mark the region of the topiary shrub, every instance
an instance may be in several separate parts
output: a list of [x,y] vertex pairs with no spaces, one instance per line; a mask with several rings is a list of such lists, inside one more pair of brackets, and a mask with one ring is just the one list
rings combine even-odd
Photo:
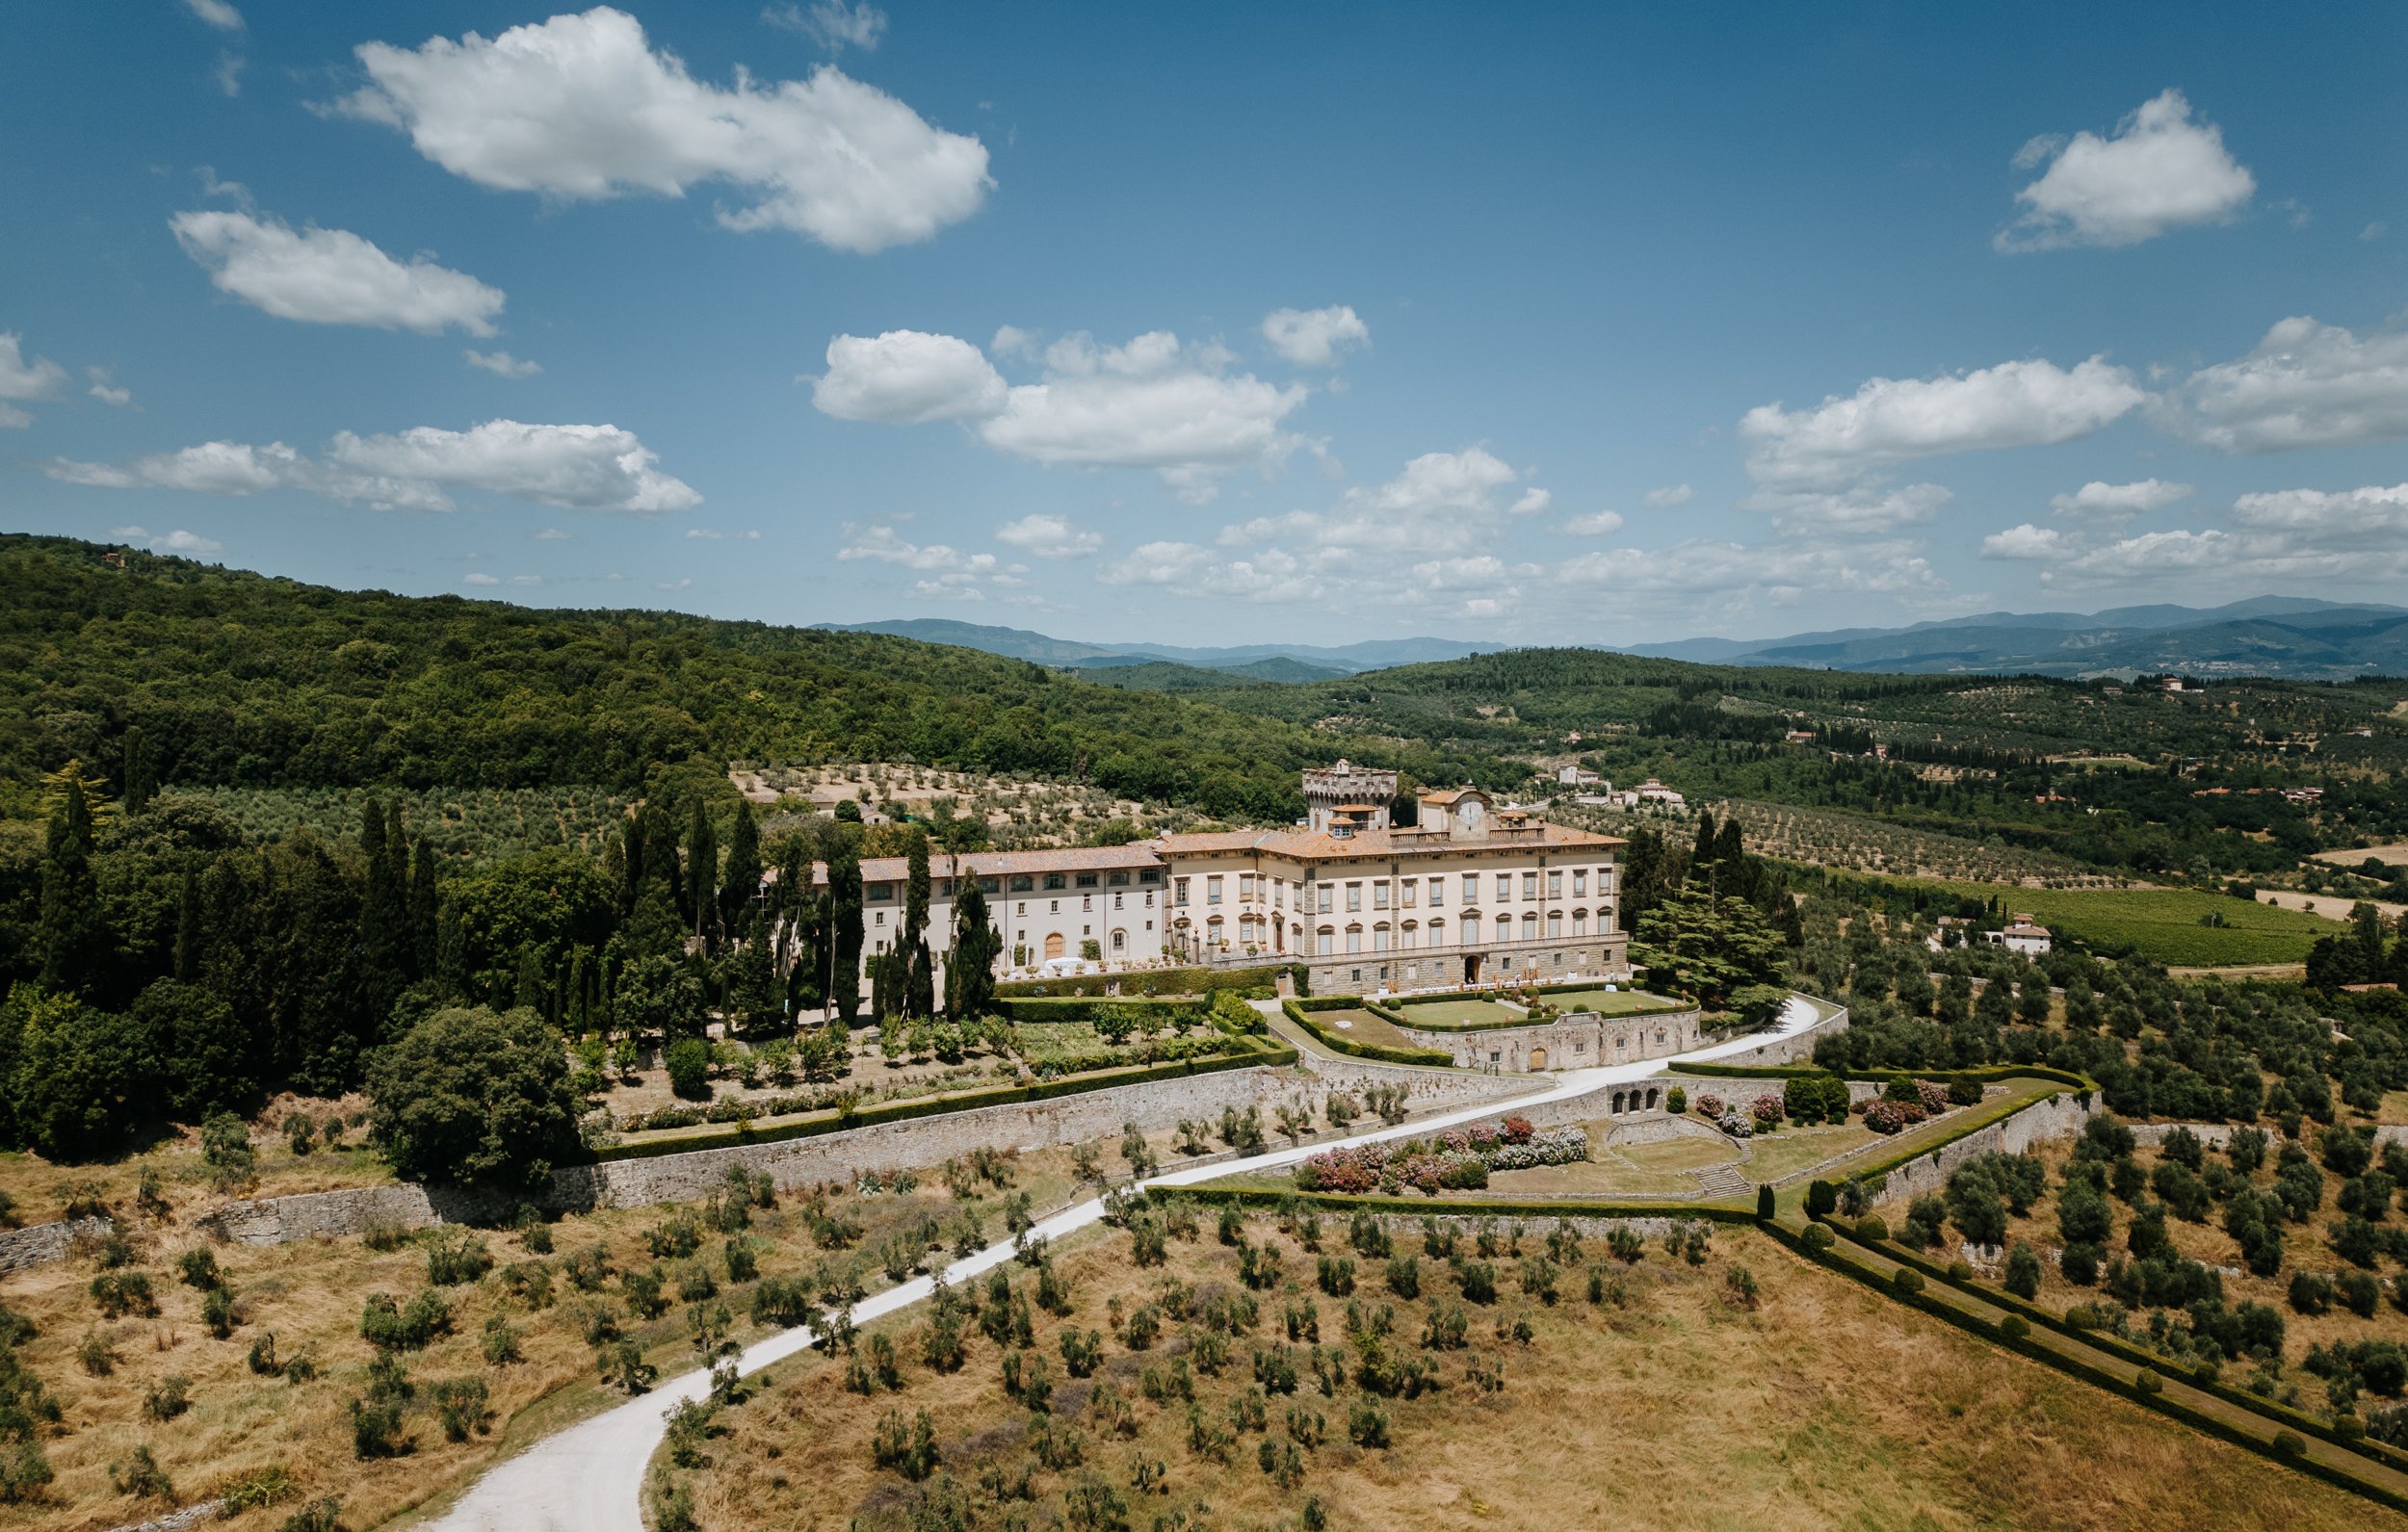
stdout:
[[1838,1238],[1829,1228],[1819,1224],[1810,1225],[1800,1239],[1808,1250],[1819,1253],[1833,1248]]
[[1998,1328],[2002,1336],[2012,1340],[2023,1340],[2030,1335],[2030,1325],[2019,1315],[2010,1314],[2003,1317],[1999,1323]]
[[1815,1179],[1808,1186],[1805,1203],[1805,1210],[1809,1217],[1821,1217],[1835,1213],[1838,1206],[1837,1188],[1827,1181]]
[[672,1042],[666,1051],[665,1064],[673,1093],[683,1099],[707,1101],[712,1095],[708,1076],[712,1061],[711,1046],[703,1039],[688,1037]]
[[1869,1214],[1856,1221],[1855,1232],[1860,1239],[1878,1242],[1888,1240],[1890,1233],[1886,1221],[1880,1215]]
[[1665,1099],[1665,1104],[1667,1111],[1673,1114],[1685,1114],[1688,1104],[1688,1097],[1685,1087],[1676,1085],[1670,1088]]
[[2305,1453],[2306,1445],[2304,1439],[2292,1432],[2286,1430],[2277,1433],[2270,1442],[2271,1449],[2276,1456],[2288,1460],[2294,1459]]
[[2143,1366],[2136,1375],[2133,1382],[2134,1392],[2144,1396],[2153,1396],[2162,1392],[2163,1380],[2154,1369]]
[[1922,1274],[1910,1267],[1900,1266],[1894,1271],[1891,1284],[1895,1291],[1901,1296],[1912,1297],[1920,1294],[1924,1290],[1924,1283]]

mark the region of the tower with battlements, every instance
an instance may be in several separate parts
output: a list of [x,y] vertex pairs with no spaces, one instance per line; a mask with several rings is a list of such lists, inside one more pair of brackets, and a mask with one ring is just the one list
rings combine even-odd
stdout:
[[1354,829],[1384,829],[1390,827],[1391,804],[1399,790],[1398,772],[1356,766],[1343,757],[1329,767],[1306,769],[1302,774],[1302,790],[1308,808],[1308,825],[1314,831],[1327,831],[1336,823]]

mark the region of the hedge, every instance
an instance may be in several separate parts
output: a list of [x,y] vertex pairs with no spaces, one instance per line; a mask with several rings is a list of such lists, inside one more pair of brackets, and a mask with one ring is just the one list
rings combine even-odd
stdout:
[[755,1130],[746,1125],[722,1132],[612,1146],[594,1152],[590,1160],[600,1162],[657,1157],[678,1154],[811,1137],[848,1130],[990,1106],[1041,1102],[1092,1091],[1201,1074],[1258,1067],[1281,1067],[1297,1062],[1296,1050],[1276,1040],[1255,1043],[1250,1052],[1217,1057],[1176,1061],[1109,1073],[879,1104],[861,1108],[851,1115],[810,1119]]
[[[2263,1455],[2311,1476],[2395,1510],[2408,1511],[2408,1497],[2323,1464],[2277,1450],[2272,1441],[2261,1440],[2218,1418],[2202,1414],[2161,1391],[2152,1392],[2024,1336],[2018,1337],[1928,1293],[1904,1294],[1867,1267],[1831,1250],[1818,1250],[1806,1244],[1799,1233],[1775,1220],[1764,1220],[1761,1229],[1807,1259],[1952,1326],[2174,1418],[2204,1433]],[[2230,1397],[2222,1386],[2205,1386],[2184,1382],[2270,1420],[2283,1419],[2255,1399]],[[2341,1441],[2336,1434],[2301,1416],[2301,1424],[2328,1441],[2356,1450],[2359,1444]],[[2097,1332],[2075,1333],[2084,1344],[2098,1345]],[[1983,1301],[2013,1310],[2020,1304],[1998,1304],[1989,1292],[1980,1292]],[[1851,1238],[1853,1233],[1838,1224],[1826,1224]],[[1897,1253],[1885,1249],[1881,1254],[1897,1261]]]
[[1056,998],[998,997],[994,1002],[995,1011],[1016,1024],[1035,1024],[1090,1022],[1107,1015],[1123,1015],[1142,1026],[1149,1024],[1157,1027],[1183,1020],[1191,1026],[1203,1026],[1211,1025],[1211,1010],[1208,1001],[1192,998],[1138,999],[1073,996]]
[[1625,1204],[1488,1199],[1427,1199],[1206,1185],[1147,1188],[1149,1200],[1180,1199],[1203,1204],[1275,1208],[1286,1203],[1344,1212],[1360,1209],[1404,1216],[1493,1217],[1548,1220],[1557,1218],[1693,1220],[1729,1224],[1755,1224],[1753,1210],[1685,1203]]
[[1002,982],[995,988],[998,999],[1082,996],[1102,997],[1112,985],[1119,985],[1124,999],[1205,995],[1219,989],[1275,988],[1277,976],[1284,971],[1292,975],[1297,995],[1309,994],[1309,971],[1304,964],[1269,964],[1250,968],[1221,969],[1197,967],[1133,971],[1116,974],[1067,976],[1054,979]]
[[[1902,1265],[1916,1267],[1933,1278],[2066,1337],[2142,1366],[2154,1368],[2167,1364],[2168,1360],[2109,1332],[2081,1329],[2040,1307],[2000,1289],[1995,1291],[1970,1280],[1961,1280],[1916,1252],[1892,1243],[1870,1241],[1836,1219],[1822,1220],[1853,1241]],[[2201,1381],[2185,1373],[2181,1379],[2190,1387],[2261,1416],[2408,1472],[2408,1453],[2369,1438],[2350,1439],[2312,1415],[2217,1381]]]
[[1361,1008],[1359,1003],[1351,999],[1334,998],[1321,1002],[1289,1000],[1282,1005],[1285,1014],[1322,1044],[1343,1054],[1376,1061],[1409,1065],[1451,1068],[1454,1062],[1453,1055],[1445,1051],[1426,1049],[1400,1049],[1358,1043],[1336,1033],[1311,1020],[1305,1006],[1314,1005],[1320,1009]]

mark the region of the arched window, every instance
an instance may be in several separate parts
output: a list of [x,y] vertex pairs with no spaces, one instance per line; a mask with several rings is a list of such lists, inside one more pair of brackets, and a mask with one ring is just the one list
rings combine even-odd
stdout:
[[1511,918],[1508,914],[1501,913],[1496,917],[1495,926],[1496,932],[1496,940],[1502,943],[1509,943],[1512,939],[1512,924]]
[[1620,1092],[1612,1093],[1610,1109],[1612,1113],[1619,1114],[1624,1110],[1624,1094]]
[[1445,947],[1446,922],[1441,918],[1433,918],[1427,928],[1427,945],[1432,948]]
[[1317,950],[1320,955],[1331,955],[1334,950],[1335,934],[1333,926],[1324,925],[1319,928],[1317,935]]
[[1111,932],[1111,948],[1113,952],[1118,953],[1124,951],[1126,948],[1126,933],[1124,929],[1116,928]]
[[1391,944],[1391,926],[1386,922],[1379,922],[1374,925],[1373,932],[1373,950],[1376,952],[1389,950]]
[[1522,940],[1529,942],[1538,940],[1538,924],[1536,913],[1531,911],[1524,911],[1522,918]]
[[1357,953],[1363,950],[1363,928],[1358,924],[1350,924],[1346,930],[1346,951],[1349,953]]
[[1576,909],[1572,915],[1572,933],[1575,938],[1586,935],[1588,913],[1585,909]]
[[1560,910],[1550,910],[1547,920],[1547,932],[1550,940],[1559,940],[1562,934],[1563,916]]

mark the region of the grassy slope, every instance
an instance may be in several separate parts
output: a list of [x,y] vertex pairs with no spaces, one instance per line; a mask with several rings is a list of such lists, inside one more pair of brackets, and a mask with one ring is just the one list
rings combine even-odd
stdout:
[[[1285,1296],[1267,1293],[1262,1329],[1236,1341],[1227,1372],[1194,1379],[1204,1422],[1233,1436],[1225,1465],[1191,1451],[1186,1405],[1147,1403],[1139,1377],[1183,1349],[1177,1325],[1141,1355],[1107,1337],[1104,1374],[1134,1405],[1135,1440],[1100,1435],[1083,1385],[1061,1387],[1056,1412],[1085,1432],[1085,1468],[1125,1496],[1133,1524],[1208,1504],[1213,1526],[1269,1526],[1316,1495],[1335,1527],[2187,1527],[2319,1529],[2379,1525],[2382,1513],[1914,1314],[1790,1257],[1757,1235],[1725,1230],[1703,1267],[1672,1263],[1657,1249],[1624,1276],[1628,1306],[1589,1306],[1577,1269],[1553,1308],[1509,1291],[1496,1307],[1472,1309],[1471,1347],[1440,1356],[1446,1388],[1412,1401],[1389,1401],[1393,1446],[1367,1452],[1345,1440],[1354,1387],[1322,1398],[1306,1364],[1298,1395],[1269,1399],[1268,1432],[1232,1429],[1228,1404],[1251,1386],[1247,1358],[1276,1326]],[[838,1366],[813,1358],[782,1371],[772,1389],[732,1413],[696,1484],[702,1525],[898,1526],[915,1490],[870,1460],[869,1434],[885,1411],[930,1411],[950,1474],[978,1501],[981,1471],[1030,1466],[1027,1413],[1002,1396],[997,1347],[976,1338],[960,1373],[936,1375],[917,1363],[916,1317],[893,1327],[905,1363],[903,1392],[864,1398],[843,1391]],[[1132,1304],[1155,1293],[1164,1274],[1135,1269],[1118,1235],[1058,1258],[1077,1287],[1077,1327],[1105,1329],[1109,1298]],[[1260,1441],[1285,1446],[1284,1414],[1293,1404],[1327,1419],[1331,1440],[1307,1454],[1303,1482],[1284,1492],[1256,1466]],[[1356,1300],[1395,1306],[1400,1350],[1414,1355],[1423,1314],[1454,1297],[1440,1263],[1425,1259],[1422,1299],[1397,1300],[1366,1261]],[[1234,1288],[1235,1256],[1206,1233],[1196,1245],[1173,1244],[1171,1272],[1202,1292]],[[1038,1470],[1030,1523],[1043,1525],[1083,1469]],[[1310,1290],[1313,1257],[1258,1218],[1248,1235],[1279,1246]],[[1763,1289],[1753,1312],[1726,1300],[1725,1269],[1746,1264]],[[1144,1495],[1127,1488],[1137,1456],[1166,1466],[1165,1491]],[[1467,1363],[1502,1362],[1505,1390],[1487,1395],[1464,1381]],[[1342,1302],[1315,1294],[1325,1342],[1340,1342]],[[1060,1381],[1057,1320],[1039,1313],[1036,1337]],[[1531,1322],[1528,1347],[1495,1337],[1499,1317]],[[1329,1226],[1323,1248],[1343,1250],[1342,1230]]]
[[[2084,891],[2017,889],[2003,892],[1985,884],[1954,883],[1946,886],[1981,896],[2002,896],[2012,906],[2097,947],[2130,944],[2142,957],[2165,964],[2194,966],[2264,964],[2300,961],[2316,937],[2334,934],[2342,928],[2333,922],[2298,909],[2282,909],[2205,892],[2172,889]],[[2220,917],[2227,923],[2212,927],[2199,922],[2208,914]]]

